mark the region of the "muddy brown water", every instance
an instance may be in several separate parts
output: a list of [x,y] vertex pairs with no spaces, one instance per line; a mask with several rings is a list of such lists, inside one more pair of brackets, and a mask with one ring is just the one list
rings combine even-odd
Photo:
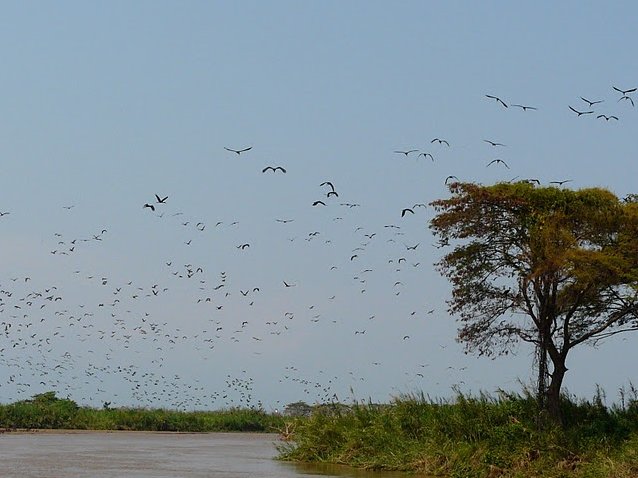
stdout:
[[268,434],[211,433],[203,434],[148,433],[144,432],[38,432],[26,433],[13,432],[0,435],[0,476],[4,478],[124,478],[230,478],[259,477],[270,478],[315,477],[404,478],[409,475],[398,473],[377,473],[354,470],[347,467],[298,465],[275,460],[277,435]]

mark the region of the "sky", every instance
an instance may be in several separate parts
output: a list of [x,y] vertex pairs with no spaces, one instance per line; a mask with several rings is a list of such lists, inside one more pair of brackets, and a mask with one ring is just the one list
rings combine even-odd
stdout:
[[[272,411],[294,401],[369,400],[382,403],[409,392],[449,399],[458,390],[471,393],[521,390],[534,383],[533,349],[521,344],[508,357],[491,359],[468,355],[456,340],[457,323],[446,311],[451,288],[433,266],[443,255],[428,227],[434,210],[416,205],[447,197],[446,177],[485,184],[528,178],[550,181],[569,180],[565,188],[606,187],[620,197],[636,192],[638,161],[636,93],[618,93],[638,86],[638,68],[631,49],[638,43],[636,2],[459,2],[299,1],[155,2],[5,2],[0,20],[0,112],[0,214],[0,313],[0,402],[7,403],[50,390],[88,406],[134,406],[200,409],[258,405]],[[600,384],[613,402],[620,387],[636,381],[637,337],[629,335],[571,352],[565,384],[568,392],[588,399]]]

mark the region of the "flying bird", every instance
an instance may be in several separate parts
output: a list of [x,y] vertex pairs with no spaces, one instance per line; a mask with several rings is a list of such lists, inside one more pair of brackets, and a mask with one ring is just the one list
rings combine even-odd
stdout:
[[454,180],[459,181],[458,177],[451,175],[449,176],[447,176],[445,180],[445,181],[446,186],[451,179],[456,179]]
[[277,172],[275,171],[279,170],[283,173],[286,173],[286,169],[280,166],[274,167],[270,166],[266,166],[262,171],[262,173],[264,173],[269,170],[272,170],[273,172]]
[[429,157],[430,158],[432,162],[434,162],[434,158],[432,154],[426,152],[422,152],[418,155],[417,159],[422,156],[426,159]]
[[568,105],[570,110],[571,110],[578,115],[579,118],[582,115],[592,114],[595,112],[593,111],[579,111]]
[[145,203],[143,207],[144,208],[149,208],[153,211],[155,211],[155,209],[154,205],[146,203]]
[[156,194],[155,195],[158,204],[165,204],[167,199],[168,199],[168,196],[164,197],[165,198],[160,198],[160,196]]
[[624,96],[626,96],[628,93],[635,92],[638,88],[635,87],[630,89],[624,90],[621,89],[614,86],[613,85],[613,89],[619,92]]
[[399,150],[395,150],[394,153],[403,154],[404,154],[407,158],[408,154],[418,151],[417,149],[414,149],[410,150],[405,150],[407,151]]
[[252,146],[250,147],[238,150],[233,149],[225,147],[224,148],[225,150],[236,153],[238,155],[239,155],[244,152],[248,151],[252,149]]
[[499,146],[505,147],[507,145],[497,142],[495,142],[485,139],[483,141],[489,144],[494,147]]
[[434,138],[431,142],[432,143],[438,142],[440,144],[445,144],[449,147],[450,146],[449,142],[443,139],[438,138]]
[[603,118],[607,121],[610,121],[608,120],[612,119],[618,120],[618,117],[613,115],[607,116],[603,114],[601,114],[597,116],[597,119]]
[[522,109],[524,110],[522,111],[533,110],[537,110],[538,108],[530,106],[523,105],[517,104],[510,105],[514,107],[518,107]]
[[510,169],[506,162],[500,159],[494,159],[488,163],[486,167],[488,167],[493,164],[496,163],[500,163],[504,165],[507,169]]
[[590,108],[597,104],[604,102],[604,100],[599,100],[591,101],[581,96],[580,98],[589,105]]
[[568,180],[556,181],[550,181],[549,184],[557,184],[562,186],[564,184],[573,180],[569,179]]
[[323,205],[324,206],[326,205],[323,201],[319,200],[315,201],[314,201],[312,205],[313,206]]
[[630,96],[624,95],[617,101],[620,102],[622,100],[629,100],[631,102],[632,106],[635,106],[633,99]]
[[328,186],[333,190],[331,191],[335,191],[334,185],[329,181],[325,181],[320,184],[320,187],[327,185]]
[[498,103],[502,104],[506,109],[508,106],[505,102],[498,97],[486,94],[485,96],[491,99],[493,99]]
[[407,212],[414,214],[414,211],[410,208],[404,208],[401,213],[401,217],[404,217]]

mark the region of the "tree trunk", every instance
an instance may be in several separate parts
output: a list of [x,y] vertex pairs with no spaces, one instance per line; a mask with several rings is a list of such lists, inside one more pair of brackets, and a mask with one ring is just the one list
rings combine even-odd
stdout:
[[536,356],[538,370],[537,389],[536,388],[538,405],[541,410],[545,409],[547,390],[547,378],[548,374],[547,363],[547,348],[545,344],[544,335],[539,333],[539,343],[536,348],[537,358]]
[[558,424],[562,424],[562,416],[560,408],[560,396],[563,379],[567,370],[564,357],[561,357],[556,360],[552,359],[553,365],[553,370],[551,374],[551,380],[546,393],[545,410],[551,420]]

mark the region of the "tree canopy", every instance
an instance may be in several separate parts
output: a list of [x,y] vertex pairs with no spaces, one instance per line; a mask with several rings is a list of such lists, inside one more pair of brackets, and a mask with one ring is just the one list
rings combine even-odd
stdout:
[[577,190],[553,187],[537,187],[525,181],[488,186],[457,182],[449,185],[452,197],[431,202],[437,213],[430,225],[441,246],[453,248],[437,264],[438,270],[452,283],[452,296],[448,303],[450,312],[460,318],[459,340],[465,344],[466,351],[489,356],[510,353],[514,344],[523,341],[534,344],[550,358],[553,367],[550,384],[541,394],[547,399],[543,405],[555,419],[560,417],[559,400],[567,353],[581,343],[593,343],[615,334],[638,329],[638,202],[635,195],[622,200],[606,189],[592,188]]

